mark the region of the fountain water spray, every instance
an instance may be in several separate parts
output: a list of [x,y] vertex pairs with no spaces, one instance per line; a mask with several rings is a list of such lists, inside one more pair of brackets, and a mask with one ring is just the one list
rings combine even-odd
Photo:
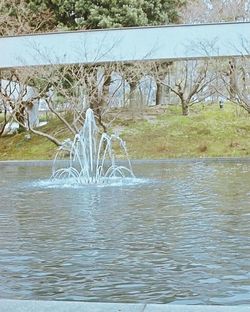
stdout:
[[[53,163],[51,180],[64,179],[68,179],[72,180],[72,183],[83,184],[109,183],[110,179],[119,178],[135,178],[127,152],[125,143],[118,135],[109,135],[104,132],[98,141],[98,129],[95,120],[93,111],[89,108],[86,112],[86,118],[82,129],[75,136],[73,142],[68,138],[58,150]],[[127,166],[122,166],[117,164],[113,147],[114,142],[118,142],[127,162]],[[68,166],[63,168],[57,168],[61,163],[58,161],[66,150],[69,153]]]

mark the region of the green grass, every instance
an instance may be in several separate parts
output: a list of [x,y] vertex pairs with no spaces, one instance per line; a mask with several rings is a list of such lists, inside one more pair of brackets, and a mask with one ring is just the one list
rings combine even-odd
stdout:
[[[130,157],[133,158],[155,159],[175,157],[239,157],[250,156],[250,115],[233,105],[227,104],[222,110],[215,106],[193,106],[189,116],[182,116],[179,107],[173,106],[167,107],[165,111],[154,108],[146,110],[141,118],[134,120],[127,113],[122,113],[113,125],[113,130],[118,127],[122,131],[120,136],[126,141]],[[0,160],[27,159],[51,159],[54,157],[57,147],[46,139],[32,134],[30,140],[25,140],[25,132],[11,137],[0,137]],[[69,133],[65,131],[60,121],[53,119],[42,130],[55,135],[61,139],[70,137]]]
[[189,116],[181,116],[176,107],[170,109],[165,113],[159,116],[152,122],[144,121],[140,121],[126,128],[121,136],[126,140],[129,152],[132,158],[153,158],[157,159],[161,158],[178,157],[219,157],[226,156],[231,157],[250,156],[250,115],[240,110],[236,111],[235,107],[227,104],[223,110],[213,106],[203,108],[202,106],[194,107]]
[[[57,149],[57,146],[46,138],[30,133],[31,139],[27,140],[25,136],[28,134],[23,132],[15,135],[9,136],[0,137],[0,160],[21,160],[44,159],[53,159]],[[40,129],[38,130],[54,135],[59,139],[68,138],[70,135],[68,131],[66,131],[62,124],[59,120],[52,118],[54,119],[50,119],[48,124]]]
[[18,134],[12,137],[6,137],[0,138],[0,160],[21,160],[25,159],[29,160],[36,159],[51,159],[55,152],[55,145],[42,137],[34,136],[31,137],[31,140],[27,141],[24,136],[24,134]]

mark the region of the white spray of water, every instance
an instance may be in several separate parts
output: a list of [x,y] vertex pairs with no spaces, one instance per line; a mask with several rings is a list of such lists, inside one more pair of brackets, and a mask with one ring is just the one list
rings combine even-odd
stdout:
[[[117,178],[135,178],[127,152],[125,143],[119,136],[103,133],[98,142],[98,129],[95,120],[93,111],[89,108],[86,112],[86,118],[83,126],[79,133],[75,135],[74,140],[66,140],[62,146],[59,149],[54,160],[52,170],[52,180],[65,179],[70,179],[73,183],[80,184],[89,184],[110,183],[110,179]],[[117,164],[113,147],[114,142],[118,142],[127,162],[127,166],[122,166]],[[69,152],[68,166],[64,168],[58,168],[60,156],[65,150]]]

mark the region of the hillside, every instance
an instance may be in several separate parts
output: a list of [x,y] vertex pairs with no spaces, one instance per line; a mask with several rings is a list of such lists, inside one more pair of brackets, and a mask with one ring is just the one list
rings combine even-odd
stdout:
[[[178,107],[172,106],[146,108],[142,113],[125,111],[119,113],[112,125],[110,132],[118,133],[126,142],[130,157],[134,159],[154,159],[182,157],[242,157],[250,156],[250,116],[244,111],[234,106],[228,104],[222,109],[216,106],[194,106],[191,111],[190,116],[186,117],[181,115]],[[0,160],[50,159],[54,157],[57,147],[46,139],[32,134],[29,140],[24,132],[16,135],[0,138]],[[55,134],[61,138],[68,138],[69,134],[64,132],[62,126],[58,120],[51,119],[48,124],[42,130]],[[113,118],[117,112],[113,112],[108,116],[109,120]]]

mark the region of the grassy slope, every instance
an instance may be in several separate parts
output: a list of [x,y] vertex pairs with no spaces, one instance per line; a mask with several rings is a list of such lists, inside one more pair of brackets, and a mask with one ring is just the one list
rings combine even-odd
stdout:
[[[173,157],[203,157],[226,156],[236,157],[237,156],[250,156],[250,117],[247,113],[240,111],[236,112],[236,108],[227,104],[222,111],[216,106],[203,108],[196,106],[188,117],[181,116],[178,108],[168,108],[165,113],[157,113],[157,108],[150,109],[144,114],[144,118],[134,121],[121,114],[114,127],[122,129],[121,135],[126,141],[131,158],[156,158],[154,159]],[[46,139],[33,135],[30,140],[25,140],[25,134],[19,134],[14,136],[0,138],[0,160],[27,159],[52,159],[56,151],[56,147]],[[59,134],[59,137],[68,137],[68,133],[64,133],[59,121],[54,120],[45,128],[49,133]]]
[[[0,137],[0,160],[16,160],[49,159],[53,159],[57,148],[54,144],[47,139],[43,137],[31,134],[31,139],[27,140],[25,137],[26,133],[21,133],[11,136]],[[69,135],[64,130],[60,121],[53,119],[45,126],[41,130],[56,136],[58,138],[67,138]]]
[[134,158],[153,158],[184,157],[204,157],[227,156],[235,157],[238,156],[250,156],[250,116],[246,113],[241,111],[236,113],[235,107],[229,105],[222,110],[216,107],[209,108],[195,107],[189,117],[182,116],[174,108],[150,122],[146,121],[137,122],[127,128],[122,136],[126,141],[129,148],[129,154]]

